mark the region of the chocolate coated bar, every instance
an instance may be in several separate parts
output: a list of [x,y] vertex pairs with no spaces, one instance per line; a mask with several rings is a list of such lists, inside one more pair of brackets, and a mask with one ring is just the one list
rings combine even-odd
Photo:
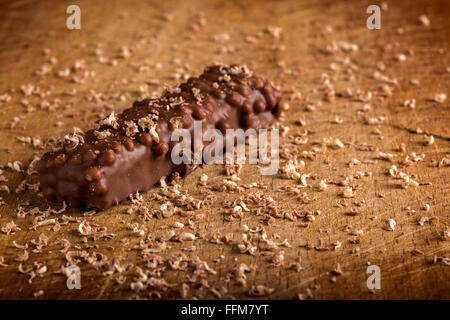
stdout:
[[112,114],[106,118],[97,122],[95,128],[84,133],[78,132],[65,136],[65,143],[60,150],[46,153],[39,162],[40,184],[44,196],[49,200],[58,199],[76,207],[82,206],[106,209],[125,199],[132,193],[148,190],[163,177],[178,172],[183,175],[190,169],[186,164],[175,165],[171,160],[171,151],[177,142],[172,142],[170,138],[173,131],[179,128],[189,129],[192,135],[194,120],[201,120],[204,129],[216,128],[223,132],[231,128],[253,129],[268,128],[283,111],[284,105],[281,100],[281,93],[268,82],[254,75],[243,66],[219,66],[207,67],[202,75],[197,78],[191,78],[185,83],[165,91],[162,96],[156,99],[147,99],[135,102],[133,106],[119,115]]

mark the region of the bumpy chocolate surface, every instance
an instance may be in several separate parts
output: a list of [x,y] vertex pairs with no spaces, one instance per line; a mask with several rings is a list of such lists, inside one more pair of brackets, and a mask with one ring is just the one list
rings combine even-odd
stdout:
[[254,75],[243,66],[208,66],[199,78],[191,78],[185,83],[173,88],[167,89],[160,98],[138,101],[120,115],[112,114],[96,123],[95,128],[84,133],[78,132],[65,136],[65,142],[60,150],[46,153],[39,162],[40,184],[44,196],[50,200],[63,200],[75,207],[83,206],[104,209],[108,208],[127,198],[132,193],[148,190],[163,177],[177,172],[183,175],[189,171],[189,166],[184,164],[176,165],[171,161],[171,150],[178,142],[170,142],[171,133],[178,128],[188,129],[193,136],[194,120],[202,120],[203,130],[216,128],[225,133],[226,129],[240,128],[245,129],[252,128],[257,129],[269,127],[283,112],[284,106],[281,100],[281,93],[267,81]]

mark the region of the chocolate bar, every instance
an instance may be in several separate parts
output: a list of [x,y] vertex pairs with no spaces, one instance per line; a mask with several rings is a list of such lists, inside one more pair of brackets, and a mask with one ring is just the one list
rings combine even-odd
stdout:
[[119,115],[113,113],[104,119],[96,122],[95,127],[85,133],[75,129],[73,134],[65,135],[65,141],[60,149],[45,154],[38,163],[38,171],[40,175],[40,187],[46,199],[65,201],[73,207],[85,206],[103,210],[112,206],[127,198],[132,193],[146,191],[156,184],[163,176],[169,176],[177,172],[181,175],[188,173],[192,167],[186,164],[174,164],[171,160],[171,151],[179,142],[171,141],[171,133],[175,130],[183,128],[193,134],[194,120],[202,121],[204,129],[215,128],[224,133],[228,129],[267,128],[281,115],[286,106],[282,101],[280,91],[273,87],[271,83],[252,73],[244,66],[233,65],[229,66],[218,65],[206,68],[203,74],[196,78],[190,78],[179,86],[166,89],[160,97],[134,102],[133,106]]

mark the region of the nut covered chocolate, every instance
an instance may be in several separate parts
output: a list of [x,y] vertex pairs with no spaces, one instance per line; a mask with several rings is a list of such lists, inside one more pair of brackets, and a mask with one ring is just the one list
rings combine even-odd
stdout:
[[235,65],[229,66],[208,66],[199,78],[191,78],[179,86],[168,89],[158,98],[139,101],[119,115],[113,113],[106,118],[97,122],[95,128],[84,133],[78,130],[72,134],[66,135],[64,144],[60,150],[46,153],[39,162],[40,184],[44,196],[50,200],[58,199],[76,207],[82,206],[106,209],[124,200],[132,193],[148,190],[164,176],[169,176],[174,173],[186,174],[191,168],[188,164],[175,165],[171,160],[171,151],[175,144],[170,141],[172,131],[179,129],[188,129],[193,136],[194,121],[202,121],[204,127],[215,128],[223,132],[227,129],[268,128],[283,111],[284,105],[281,100],[281,93],[268,82],[253,74],[244,67]]

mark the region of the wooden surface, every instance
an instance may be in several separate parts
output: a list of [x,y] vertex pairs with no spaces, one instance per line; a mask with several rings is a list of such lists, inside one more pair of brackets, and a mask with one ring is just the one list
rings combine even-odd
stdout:
[[[301,182],[288,179],[281,175],[261,177],[257,166],[244,165],[240,177],[242,186],[255,182],[266,184],[268,189],[216,192],[214,204],[195,211],[197,218],[194,229],[184,228],[200,237],[193,243],[167,241],[168,248],[157,254],[165,261],[183,252],[191,264],[184,270],[172,270],[166,261],[152,280],[163,277],[171,286],[149,286],[136,294],[129,286],[138,278],[135,265],[150,273],[147,260],[135,246],[148,237],[154,248],[159,244],[150,237],[166,237],[175,220],[187,224],[190,218],[178,216],[140,221],[137,214],[126,214],[130,202],[88,217],[75,208],[47,217],[62,223],[59,232],[50,225],[30,229],[41,212],[20,218],[17,214],[20,204],[27,212],[35,207],[60,209],[62,204],[49,204],[34,191],[13,192],[23,179],[36,184],[37,178],[5,168],[3,175],[11,192],[0,191],[4,203],[0,208],[0,228],[12,220],[22,229],[11,235],[0,231],[0,253],[6,266],[0,266],[0,297],[4,299],[74,299],[180,298],[180,287],[183,282],[190,287],[187,298],[249,298],[252,286],[263,285],[275,290],[262,298],[295,299],[300,295],[318,299],[450,299],[449,241],[442,235],[450,229],[449,167],[433,165],[449,155],[450,124],[449,99],[440,104],[431,100],[438,93],[449,95],[450,65],[450,3],[446,1],[390,1],[381,13],[382,30],[367,30],[366,23],[368,1],[106,1],[75,1],[81,7],[82,29],[70,31],[65,27],[66,7],[74,1],[2,1],[0,9],[0,95],[8,93],[12,100],[0,103],[0,165],[18,161],[27,166],[35,154],[42,155],[44,151],[17,140],[18,136],[46,138],[66,134],[75,126],[86,129],[100,116],[129,107],[137,97],[160,92],[165,84],[176,84],[184,74],[199,75],[205,66],[216,62],[244,63],[282,88],[291,107],[282,123],[291,129],[281,141],[284,146],[295,136],[308,130],[308,143],[295,146],[300,153],[319,146],[324,138],[339,139],[346,144],[343,149],[330,147],[314,160],[298,158],[307,164],[303,172],[314,176],[297,195],[279,189],[283,186],[299,186]],[[296,221],[278,218],[270,225],[256,214],[258,206],[252,203],[241,219],[227,221],[230,210],[222,205],[224,200],[233,200],[247,193],[263,191],[275,200],[281,214],[320,211],[313,222],[299,217]],[[81,290],[67,290],[65,276],[58,273],[67,262],[62,239],[66,239],[72,244],[68,251],[102,252],[109,260],[121,256],[125,271],[108,274],[84,261],[78,263],[81,270]],[[277,242],[287,239],[291,247],[280,247],[284,252],[284,264],[275,267],[258,232],[253,235],[253,243],[258,249],[255,256],[239,252],[238,246],[245,231],[245,224],[251,229],[263,225],[269,238]],[[209,175],[208,185],[219,185],[226,177],[223,165],[201,167],[181,181],[183,191],[200,200],[206,197],[198,186],[200,174]],[[84,219],[94,226],[103,227],[116,236],[95,241],[89,235],[85,243],[77,227]],[[372,174],[349,183],[356,188],[355,198],[341,198],[344,187],[331,184],[359,171]],[[402,189],[401,182],[385,173],[393,164],[423,185]],[[368,264],[378,265],[381,270],[381,290],[370,291],[366,286]],[[257,269],[247,273],[247,288],[236,283],[235,270],[242,262]],[[349,87],[372,92],[371,101],[361,102],[344,94]],[[215,232],[234,234],[230,244],[214,244],[209,241]],[[29,282],[30,276],[17,271],[20,263],[27,269],[37,270],[46,265],[47,271]],[[357,44],[359,50],[348,52],[342,45],[334,52],[326,53],[333,41]],[[58,71],[73,67],[77,60],[85,60],[85,70],[72,71],[68,77],[57,77]],[[20,87],[29,84],[36,86],[47,96],[25,96]],[[424,160],[405,167],[400,163],[412,152],[425,155]],[[207,262],[216,274],[195,271],[195,257]],[[41,253],[32,252],[41,233],[50,238]],[[150,198],[159,188],[144,195],[145,206],[158,209],[161,203]],[[435,143],[426,147],[424,135],[412,133],[418,128],[435,137]],[[386,118],[381,125],[365,125],[364,116]],[[328,77],[337,96],[325,100]],[[131,56],[125,59],[119,56],[122,45],[132,48]],[[134,222],[146,231],[141,238],[129,228]],[[25,251],[18,246],[28,245],[29,258],[23,262],[15,261]],[[390,85],[393,95],[382,97],[379,85]],[[392,161],[376,159],[378,152],[392,153]],[[391,84],[373,75],[377,71],[398,82]],[[395,232],[386,230],[387,218],[397,221]],[[354,230],[363,230],[359,243],[351,243]],[[51,67],[47,75],[35,74],[46,62]],[[320,191],[318,186],[321,179],[328,181],[328,190]],[[417,100],[414,109],[403,105],[408,98]],[[422,14],[431,20],[429,27],[418,22]],[[79,221],[65,224],[63,215],[76,217]],[[357,150],[363,144],[376,146],[374,151]],[[421,217],[430,217],[429,223],[417,224]],[[283,28],[279,36],[273,27],[268,32],[268,26]],[[360,211],[357,216],[349,215],[353,207]],[[297,260],[302,269],[289,268]],[[74,77],[86,78],[82,83],[73,82]],[[344,121],[340,124],[332,123],[336,116]],[[362,164],[348,165],[356,157]],[[308,104],[316,105],[315,111],[308,111]],[[301,119],[307,122],[303,127],[295,123]],[[340,241],[343,245],[334,251],[335,242]],[[339,264],[342,274],[333,272]],[[194,251],[181,251],[194,245]],[[359,208],[352,203],[363,200]],[[348,206],[337,205],[345,199]],[[305,197],[313,200],[305,205]],[[406,151],[398,150],[405,143]]]

